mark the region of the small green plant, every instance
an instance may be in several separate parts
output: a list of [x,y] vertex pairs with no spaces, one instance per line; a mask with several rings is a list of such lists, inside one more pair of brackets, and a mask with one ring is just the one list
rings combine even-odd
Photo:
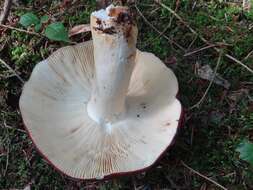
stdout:
[[20,20],[20,24],[27,28],[28,27],[34,24],[36,27],[40,22],[40,21],[38,17],[32,13],[28,13],[24,14],[23,16],[21,16]]
[[246,161],[252,165],[253,167],[253,143],[248,141],[249,140],[243,140],[239,145],[236,150],[240,153],[240,158],[245,161]]
[[[251,141],[244,137],[244,138],[237,147],[236,151],[240,153],[239,158],[249,163],[253,169],[253,145],[252,141]],[[243,131],[247,133],[253,129],[253,114],[251,113],[247,115],[242,115],[240,118],[244,126],[243,129]],[[249,139],[251,139],[250,137]]]
[[69,41],[68,34],[68,33],[66,29],[62,23],[60,22],[55,22],[57,23],[53,23],[47,26],[45,30],[45,34],[49,39],[57,41],[63,41],[67,42]]
[[[45,36],[51,40],[59,41],[68,42],[70,41],[68,35],[67,29],[64,27],[63,23],[59,22],[55,22],[50,24],[45,27],[45,31],[44,32]],[[44,24],[48,23],[49,19],[50,18],[46,15],[45,15],[40,18],[39,18],[34,14],[29,12],[21,16],[20,20],[20,24],[24,27],[27,28],[33,26],[35,31],[38,32],[42,29],[43,24]]]

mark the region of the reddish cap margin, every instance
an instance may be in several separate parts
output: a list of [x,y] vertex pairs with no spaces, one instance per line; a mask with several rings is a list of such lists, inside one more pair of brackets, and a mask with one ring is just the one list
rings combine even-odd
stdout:
[[[158,163],[159,161],[168,150],[170,148],[175,144],[175,140],[177,135],[178,135],[179,129],[181,129],[183,125],[184,121],[184,114],[185,112],[181,104],[181,112],[179,120],[178,125],[177,131],[171,142],[167,147],[158,157],[152,164],[147,167],[137,170],[132,171],[115,173],[108,175],[105,176],[101,179],[92,178],[90,179],[78,178],[70,176],[64,172],[56,166],[48,159],[46,155],[44,155],[40,149],[37,146],[30,132],[26,126],[23,120],[23,117],[22,117],[22,121],[23,121],[24,127],[33,143],[35,147],[41,156],[57,171],[67,177],[73,180],[80,180],[88,182],[99,181],[103,181],[111,179],[117,177],[124,176],[128,176],[132,175],[146,171],[151,168],[155,166],[154,165]],[[176,97],[180,96],[177,93]],[[22,115],[22,111],[21,114]]]

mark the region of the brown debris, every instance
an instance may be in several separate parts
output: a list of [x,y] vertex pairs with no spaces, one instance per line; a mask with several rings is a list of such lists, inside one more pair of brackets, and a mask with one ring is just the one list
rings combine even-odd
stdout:
[[98,30],[101,31],[106,34],[110,34],[111,35],[116,33],[115,27],[111,26],[113,27],[106,28],[100,27],[93,27],[96,32]]
[[120,12],[117,17],[116,23],[117,22],[119,24],[123,24],[121,23],[126,24],[132,24],[133,22],[133,20],[131,14],[127,12]]
[[100,25],[102,24],[101,20],[97,18],[96,22],[99,26]]
[[9,15],[12,3],[12,0],[5,0],[4,3],[3,7],[3,11],[1,15],[0,16],[0,24],[4,24],[6,21]]
[[118,17],[118,15],[124,12],[125,13],[127,13],[128,9],[125,7],[117,7],[115,8],[111,8],[109,13],[108,16],[113,17]]

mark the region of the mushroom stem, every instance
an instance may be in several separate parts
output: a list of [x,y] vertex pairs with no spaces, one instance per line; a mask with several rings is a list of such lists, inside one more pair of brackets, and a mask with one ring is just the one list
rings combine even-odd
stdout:
[[111,123],[119,117],[125,112],[125,100],[131,76],[135,63],[136,48],[137,28],[133,21],[128,9],[125,7],[115,6],[109,6],[106,10],[102,10],[92,13],[91,18],[91,28],[93,40],[95,68],[95,84],[94,84],[90,100],[88,103],[87,110],[90,117],[95,121],[99,123]]

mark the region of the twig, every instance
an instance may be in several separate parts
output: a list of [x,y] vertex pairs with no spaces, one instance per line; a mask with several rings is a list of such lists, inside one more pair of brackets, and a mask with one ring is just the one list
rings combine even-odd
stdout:
[[[45,37],[45,35],[30,31],[25,30],[18,28],[13,27],[11,26],[0,24],[0,27],[2,27],[14,30],[21,32],[22,32],[33,35],[40,37]],[[78,43],[74,42],[70,42],[72,41],[68,42],[70,44],[75,45]]]
[[148,25],[161,36],[163,37],[171,43],[175,44],[178,48],[185,52],[185,49],[181,46],[178,44],[173,40],[167,36],[163,34],[164,33],[160,31],[149,22],[142,13],[139,9],[135,3],[135,7],[137,11],[139,14]]
[[[164,4],[159,0],[153,0],[161,6],[166,9],[171,13],[183,24],[194,34],[198,36],[202,41],[208,45],[213,45],[201,35],[199,34],[187,23],[173,10],[171,8]],[[235,62],[236,63],[237,63],[253,74],[253,69],[252,69],[246,65],[244,64],[240,61],[232,56],[228,54],[224,54],[225,56],[226,57]],[[222,51],[221,49],[214,47],[214,49],[218,52]]]
[[241,65],[243,67],[249,71],[253,74],[253,70],[247,66],[237,59],[228,54],[225,54],[225,56],[231,60],[232,60],[237,63]]
[[5,168],[3,174],[4,178],[5,177],[8,169],[9,163],[9,154],[10,150],[9,149],[9,144],[8,146],[6,156],[6,161]]
[[210,182],[214,184],[218,187],[224,190],[229,190],[215,181],[204,175],[193,169],[187,165],[182,161],[181,160],[181,164],[189,170],[194,173],[205,179]]
[[187,48],[187,51],[190,49],[197,39],[199,37],[195,35],[194,38],[190,44]]
[[5,74],[0,74],[0,79],[3,78],[3,79],[7,79],[12,77],[15,76],[13,73],[12,74],[8,74],[4,75]]
[[[22,10],[29,11],[33,10],[33,7],[24,7],[13,4],[15,5],[11,7],[13,8],[10,9],[15,10]],[[37,10],[36,11],[37,13]]]
[[3,11],[0,17],[0,24],[4,24],[7,19],[9,15],[12,2],[12,0],[5,0],[4,2]]
[[201,105],[210,89],[216,76],[218,68],[220,64],[221,60],[223,54],[221,53],[220,52],[219,58],[218,58],[216,66],[214,72],[212,79],[211,79],[209,84],[204,94],[198,102],[194,105],[189,108],[190,110],[196,107],[199,108],[200,104]]
[[43,36],[41,34],[34,32],[25,30],[18,28],[13,27],[11,26],[0,24],[0,27],[2,27],[14,30],[21,32],[22,32],[33,35],[40,37]]
[[5,124],[4,127],[4,128],[14,130],[22,133],[26,133],[26,131],[24,130],[12,127]]
[[[164,8],[166,9],[171,13],[182,23],[193,33],[197,35],[199,34],[195,31],[195,30],[190,27],[188,23],[187,23],[173,10],[171,8],[160,2],[160,0],[154,0],[154,1]],[[205,41],[207,41],[206,39]]]
[[131,180],[133,184],[133,189],[136,190],[137,190],[135,178],[134,180],[134,177],[130,178],[133,180]]
[[204,50],[217,46],[213,44],[214,45],[209,45],[199,49],[195,50],[191,52],[189,52],[183,55],[183,56],[187,57],[185,56],[190,56],[191,55],[199,52]]
[[1,59],[0,58],[0,63],[3,65],[15,75],[24,85],[25,82],[16,72],[15,70],[11,68],[8,64]]
[[243,60],[245,61],[246,60],[253,54],[253,49],[252,52],[251,50]]

